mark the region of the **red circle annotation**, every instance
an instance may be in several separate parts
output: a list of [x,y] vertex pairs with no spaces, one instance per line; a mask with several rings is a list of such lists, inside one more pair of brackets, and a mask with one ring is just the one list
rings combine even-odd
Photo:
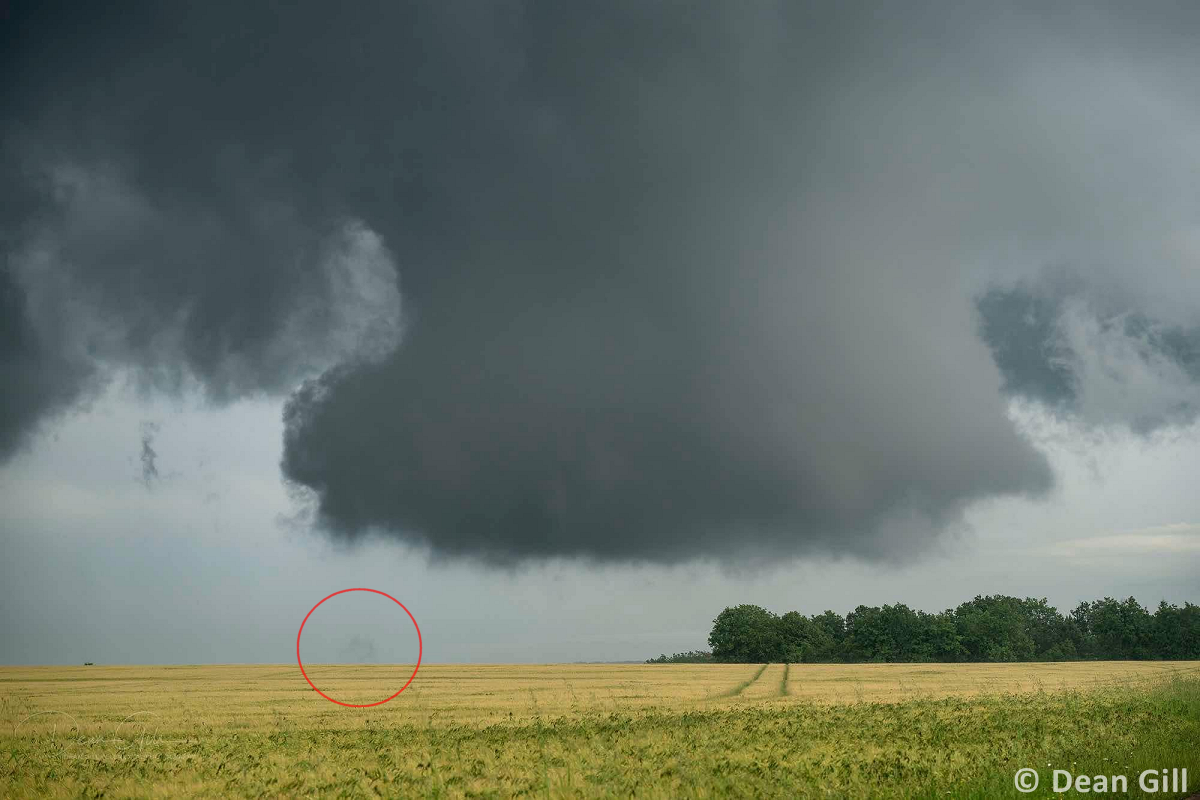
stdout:
[[[352,708],[367,708],[381,705],[388,702],[396,697],[411,685],[416,676],[419,669],[423,652],[423,645],[420,629],[414,617],[407,607],[395,598],[384,592],[368,588],[357,587],[338,591],[327,596],[318,602],[307,614],[301,624],[297,635],[296,646],[296,654],[301,673],[312,689],[327,700],[341,706]],[[412,674],[401,688],[387,698],[373,703],[359,704],[354,704],[342,702],[330,697],[317,688],[306,672],[300,655],[300,642],[304,627],[310,617],[319,606],[328,600],[338,595],[357,591],[368,592],[383,596],[400,606],[412,621],[418,637],[418,658]]]

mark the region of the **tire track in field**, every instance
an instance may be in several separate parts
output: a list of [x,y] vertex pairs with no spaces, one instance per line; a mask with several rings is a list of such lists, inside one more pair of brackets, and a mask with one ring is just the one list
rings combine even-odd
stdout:
[[748,700],[767,700],[776,699],[781,696],[781,688],[783,684],[783,679],[787,670],[787,665],[780,663],[774,663],[768,665],[759,675],[756,680],[741,693],[742,698]]
[[719,697],[735,697],[740,695],[749,687],[756,682],[765,671],[769,665],[764,663],[753,676],[737,685],[734,688]]
[[738,697],[745,700],[765,700],[776,699],[782,696],[788,668],[785,664],[776,663],[761,666],[755,674],[748,680],[737,686],[725,696]]

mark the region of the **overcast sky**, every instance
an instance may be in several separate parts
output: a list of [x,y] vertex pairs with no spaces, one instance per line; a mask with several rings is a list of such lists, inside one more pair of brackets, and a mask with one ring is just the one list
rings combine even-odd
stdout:
[[[362,3],[352,7],[150,3],[106,6],[16,2],[2,19],[0,154],[0,663],[288,662],[303,615],[327,593],[358,585],[391,593],[417,615],[428,661],[620,661],[704,646],[713,616],[736,602],[813,613],[895,601],[935,611],[987,592],[1046,597],[1066,612],[1081,599],[1133,595],[1144,603],[1200,601],[1200,273],[1199,6],[1181,3],[940,4],[673,3]],[[411,624],[383,597],[360,595],[331,599],[305,628],[306,660],[395,662],[415,656]]]

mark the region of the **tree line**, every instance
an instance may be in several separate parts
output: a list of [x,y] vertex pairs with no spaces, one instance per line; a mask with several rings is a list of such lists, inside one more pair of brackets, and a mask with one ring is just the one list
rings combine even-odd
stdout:
[[1182,607],[1162,601],[1153,614],[1133,598],[1083,602],[1066,616],[1042,599],[982,595],[942,613],[926,613],[901,604],[874,607],[861,605],[844,617],[832,611],[807,617],[794,610],[779,616],[757,605],[740,605],[724,609],[715,619],[709,638],[710,651],[694,651],[651,659],[649,663],[695,663],[713,661],[730,663],[879,662],[996,662],[1093,660],[1200,660],[1200,606],[1186,602]]

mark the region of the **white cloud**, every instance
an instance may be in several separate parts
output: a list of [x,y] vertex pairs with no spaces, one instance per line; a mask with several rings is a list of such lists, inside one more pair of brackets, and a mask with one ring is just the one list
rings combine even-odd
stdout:
[[1116,556],[1185,553],[1200,553],[1200,523],[1174,523],[1091,537],[1071,539],[1057,542],[1043,550],[1046,555],[1071,557],[1078,556]]

